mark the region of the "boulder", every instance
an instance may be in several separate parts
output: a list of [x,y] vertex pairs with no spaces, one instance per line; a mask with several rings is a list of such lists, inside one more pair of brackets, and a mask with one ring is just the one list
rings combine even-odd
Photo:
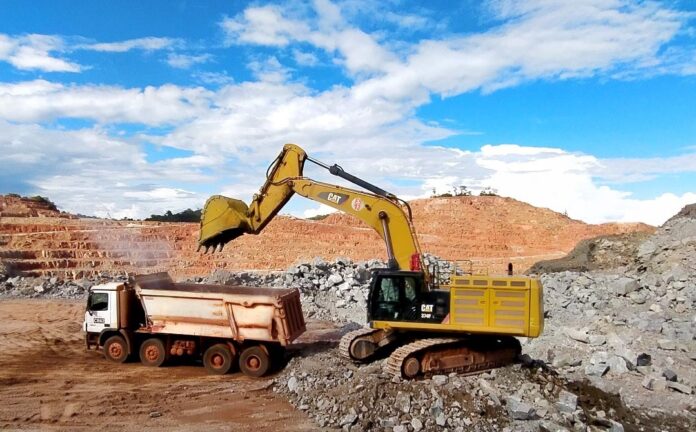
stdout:
[[600,377],[604,375],[609,369],[608,365],[604,363],[600,363],[598,364],[590,365],[586,366],[585,370],[585,374],[589,376],[595,376]]
[[673,340],[667,339],[661,339],[659,340],[658,341],[658,346],[660,349],[672,351],[676,350],[676,344]]
[[614,355],[610,358],[607,363],[609,370],[611,374],[620,375],[627,373],[629,370],[626,360],[622,357]]
[[578,397],[574,394],[564,390],[560,391],[558,401],[556,405],[559,411],[569,413],[573,413],[577,408]]
[[688,385],[676,382],[667,381],[666,384],[667,387],[678,392],[683,393],[689,395],[693,392],[690,386]]
[[585,343],[589,343],[589,337],[586,330],[579,330],[571,328],[565,328],[565,334],[572,339],[573,339],[577,341]]
[[616,295],[624,296],[629,294],[639,289],[639,283],[634,279],[626,277],[620,277],[610,283],[610,290]]
[[509,397],[506,399],[507,409],[511,417],[516,420],[531,420],[536,418],[536,410],[530,405],[514,397]]

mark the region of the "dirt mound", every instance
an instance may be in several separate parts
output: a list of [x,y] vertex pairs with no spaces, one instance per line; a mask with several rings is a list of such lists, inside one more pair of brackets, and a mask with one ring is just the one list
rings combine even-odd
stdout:
[[529,274],[538,274],[568,271],[579,271],[608,270],[626,266],[633,263],[640,244],[652,234],[648,231],[598,237],[580,241],[576,247],[567,255],[562,258],[537,262],[526,272]]
[[562,258],[537,262],[529,269],[528,274],[538,274],[568,271],[581,271],[608,270],[642,266],[646,268],[654,264],[664,264],[659,271],[670,271],[673,265],[679,266],[684,257],[696,252],[696,204],[691,204],[686,206],[656,230],[645,230],[619,235],[600,236],[590,239],[581,241],[575,248]]
[[[376,233],[356,219],[342,214],[333,214],[319,222],[280,216],[274,219],[260,235],[242,237],[226,247],[223,253],[212,255],[197,254],[198,223],[133,222],[90,219],[66,219],[62,217],[4,217],[0,229],[0,258],[10,264],[15,271],[25,275],[45,275],[75,278],[108,273],[169,271],[177,276],[202,276],[217,268],[236,270],[283,270],[296,263],[319,257],[329,260],[344,257],[357,261],[386,258],[385,246]],[[519,273],[541,259],[559,258],[569,251],[581,240],[604,234],[618,234],[652,229],[644,224],[613,224],[589,225],[547,209],[541,209],[509,198],[493,197],[453,197],[416,200],[410,203],[422,250],[449,260],[461,259],[472,261],[474,271],[495,274],[504,272],[509,261]]]

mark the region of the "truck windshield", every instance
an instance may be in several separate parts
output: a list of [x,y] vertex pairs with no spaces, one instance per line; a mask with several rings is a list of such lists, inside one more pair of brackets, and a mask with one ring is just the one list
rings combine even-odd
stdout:
[[88,307],[89,311],[103,311],[108,309],[108,293],[91,293],[89,298]]

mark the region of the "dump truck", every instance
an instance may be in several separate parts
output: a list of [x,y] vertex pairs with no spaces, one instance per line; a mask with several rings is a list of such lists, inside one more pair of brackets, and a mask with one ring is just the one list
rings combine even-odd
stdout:
[[[266,180],[249,205],[240,200],[218,195],[209,198],[203,209],[198,249],[219,251],[229,242],[243,235],[258,234],[278,213],[294,194],[319,202],[356,217],[377,232],[385,244],[387,267],[373,272],[367,303],[367,327],[343,335],[339,345],[339,355],[356,362],[369,362],[379,358],[379,352],[390,351],[385,368],[396,376],[404,378],[454,372],[476,372],[513,362],[522,349],[516,337],[536,338],[541,334],[544,326],[543,289],[541,282],[536,278],[473,274],[460,268],[445,278],[438,265],[426,265],[418,240],[409,204],[392,193],[351,174],[338,165],[328,165],[311,157],[297,145],[287,143],[268,169]],[[304,176],[305,162],[310,162],[363,189],[358,190],[317,181]]]
[[122,363],[136,355],[145,366],[161,366],[174,357],[185,357],[200,360],[210,374],[224,374],[237,367],[247,376],[260,377],[267,373],[275,361],[283,357],[282,350],[306,330],[298,290],[187,283],[175,283],[167,273],[136,276],[124,284],[113,282],[90,287],[83,325],[87,349],[102,349],[105,359],[117,363]]

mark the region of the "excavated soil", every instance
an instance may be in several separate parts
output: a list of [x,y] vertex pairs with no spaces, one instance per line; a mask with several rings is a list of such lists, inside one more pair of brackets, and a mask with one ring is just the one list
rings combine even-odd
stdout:
[[82,301],[14,299],[0,301],[0,429],[23,430],[104,430],[139,431],[145,429],[156,431],[222,430],[259,431],[306,431],[317,429],[302,412],[296,410],[284,399],[270,392],[271,379],[253,380],[238,373],[222,377],[207,375],[202,367],[195,365],[181,365],[159,368],[147,368],[136,362],[117,365],[108,362],[97,352],[85,350],[80,326],[84,309]]

